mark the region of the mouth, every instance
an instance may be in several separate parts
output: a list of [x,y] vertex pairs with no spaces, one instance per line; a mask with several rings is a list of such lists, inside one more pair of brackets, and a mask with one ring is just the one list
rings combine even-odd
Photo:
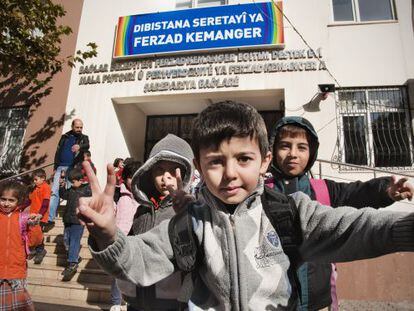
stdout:
[[227,195],[229,195],[229,196],[237,194],[238,192],[241,188],[240,186],[232,186],[230,187],[225,187],[221,188],[221,191]]

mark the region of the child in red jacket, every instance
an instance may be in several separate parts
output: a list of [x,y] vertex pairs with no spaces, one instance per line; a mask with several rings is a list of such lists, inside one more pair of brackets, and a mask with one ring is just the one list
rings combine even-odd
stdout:
[[39,169],[33,173],[34,190],[30,193],[29,198],[31,202],[30,213],[37,214],[37,219],[40,220],[40,224],[32,228],[30,235],[30,239],[34,244],[30,245],[32,249],[32,253],[34,256],[34,264],[40,264],[46,254],[46,250],[44,246],[43,238],[43,234],[41,229],[41,225],[45,226],[47,223],[49,215],[49,204],[51,193],[51,189],[49,185],[46,181],[46,174],[43,169]]
[[0,251],[2,255],[0,259],[0,310],[9,310],[30,311],[35,310],[32,301],[26,287],[27,267],[26,259],[28,250],[28,234],[31,226],[38,223],[36,214],[29,214],[29,210],[27,202],[27,190],[24,185],[16,181],[0,182],[0,235],[2,238],[2,243],[0,243]]

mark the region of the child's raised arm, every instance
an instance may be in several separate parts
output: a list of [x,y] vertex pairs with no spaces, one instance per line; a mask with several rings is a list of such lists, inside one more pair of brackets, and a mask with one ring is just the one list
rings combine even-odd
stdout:
[[183,182],[182,181],[181,172],[179,168],[177,168],[175,174],[175,175],[177,182],[177,189],[176,189],[171,185],[167,181],[166,186],[173,201],[173,207],[175,212],[178,213],[190,203],[194,201],[196,201],[195,200],[194,196],[193,196],[184,190]]
[[92,193],[92,197],[81,197],[79,200],[78,213],[78,217],[82,223],[86,226],[92,236],[95,240],[98,247],[102,250],[109,246],[115,241],[117,229],[116,228],[113,197],[115,188],[116,179],[113,166],[110,163],[107,167],[107,182],[104,190],[102,191],[96,176],[89,162],[85,160],[82,164],[90,183]]

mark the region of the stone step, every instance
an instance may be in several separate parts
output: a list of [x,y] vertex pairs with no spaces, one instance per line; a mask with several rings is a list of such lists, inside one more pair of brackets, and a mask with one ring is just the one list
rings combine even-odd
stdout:
[[[52,265],[56,266],[65,267],[67,266],[67,256],[62,254],[58,254],[50,253],[48,252],[44,258],[41,265],[39,266],[46,265]],[[85,268],[99,269],[99,267],[95,261],[94,261],[89,252],[89,256],[83,257],[83,258],[79,265],[81,268]]]
[[79,283],[74,281],[64,282],[57,280],[51,280],[42,278],[28,277],[28,290],[31,296],[37,296],[54,298],[59,297],[62,301],[69,300],[81,301],[91,303],[95,302],[100,303],[110,303],[110,285],[85,282]]
[[[63,245],[62,244],[58,244],[46,242],[45,244],[45,248],[47,252],[47,254],[53,254],[66,257],[68,255],[67,254]],[[92,256],[87,246],[81,245],[79,256],[86,259],[90,259],[93,257]]]
[[[45,279],[49,282],[50,281],[55,281],[63,279],[61,273],[64,269],[64,266],[47,265],[42,263],[41,265],[37,265],[31,262],[29,263],[28,276],[30,278]],[[82,267],[84,268],[78,268],[78,270],[71,280],[82,284],[84,282],[100,284],[111,284],[112,277],[106,274],[100,269]]]
[[55,310],[64,311],[78,311],[101,310],[109,310],[111,306],[110,304],[100,303],[90,303],[82,301],[76,300],[64,299],[64,300],[58,297],[47,297],[36,295],[32,295],[31,297],[34,303],[36,311],[57,311]]
[[[57,234],[44,233],[45,244],[46,243],[53,243],[63,245],[63,229],[62,232],[61,232]],[[88,242],[88,236],[85,235],[85,232],[81,239],[81,244],[82,246],[86,246],[88,245],[87,240]]]
[[[55,236],[61,234],[63,234],[64,230],[64,226],[62,222],[62,224],[57,224],[55,221],[55,226],[50,230],[48,232],[44,232],[45,237],[46,236],[50,235],[51,236]],[[89,231],[85,228],[83,233],[83,237],[88,237],[89,235]]]
[[[44,242],[46,251],[51,254],[66,255],[67,254],[64,246],[62,242],[58,244],[49,242]],[[87,245],[82,245],[81,243],[81,246],[79,255],[80,257],[89,259],[92,258],[91,254]]]

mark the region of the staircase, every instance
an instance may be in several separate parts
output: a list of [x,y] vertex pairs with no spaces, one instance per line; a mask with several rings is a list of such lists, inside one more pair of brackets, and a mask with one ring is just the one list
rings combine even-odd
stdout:
[[61,216],[62,207],[59,207],[55,227],[48,232],[44,232],[45,240],[45,246],[47,253],[40,265],[33,264],[33,260],[28,261],[28,289],[35,304],[36,311],[46,311],[57,310],[61,311],[109,310],[110,306],[110,291],[111,277],[105,274],[98,266],[92,258],[87,245],[88,231],[85,229],[81,242],[81,246],[80,255],[82,258],[77,272],[71,280],[66,282],[61,281],[62,277],[61,273],[67,264],[66,254],[63,243],[63,234],[64,228]]

